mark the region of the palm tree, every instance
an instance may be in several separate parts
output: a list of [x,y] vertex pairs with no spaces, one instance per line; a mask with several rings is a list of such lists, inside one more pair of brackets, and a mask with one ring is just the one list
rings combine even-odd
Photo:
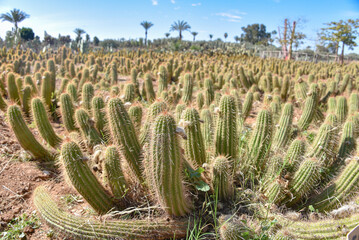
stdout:
[[224,33],[224,34],[225,42],[227,37],[228,37],[228,33]]
[[182,38],[182,32],[185,31],[189,31],[191,27],[188,23],[182,20],[183,21],[178,20],[178,21],[173,23],[171,26],[170,31],[179,31],[179,39],[181,42]]
[[2,22],[7,21],[14,24],[15,28],[15,34],[17,33],[18,29],[18,24],[27,18],[28,18],[31,16],[26,13],[18,9],[15,9],[14,7],[14,9],[7,13],[1,14],[0,19],[2,19]]
[[237,44],[239,40],[240,42],[240,38],[237,36],[235,36],[234,39],[236,42]]
[[166,38],[168,38],[170,35],[170,33],[165,33]]
[[148,29],[150,29],[154,24],[150,22],[146,21],[142,21],[144,22],[141,22],[141,27],[142,25],[145,30],[145,44],[147,47],[147,35]]
[[193,41],[195,41],[195,38],[198,34],[198,32],[191,32],[191,33],[193,36]]
[[79,42],[81,39],[81,35],[85,33],[86,33],[85,30],[78,28],[77,27],[74,31],[74,33],[78,36],[76,38],[76,42]]
[[212,42],[213,35],[214,34],[209,34],[210,39]]

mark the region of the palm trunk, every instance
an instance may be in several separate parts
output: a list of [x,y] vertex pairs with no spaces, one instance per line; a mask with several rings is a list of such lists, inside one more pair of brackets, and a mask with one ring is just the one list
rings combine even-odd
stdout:
[[179,31],[179,39],[181,42],[182,38],[182,33],[183,32]]
[[145,46],[147,46],[147,29],[145,32]]

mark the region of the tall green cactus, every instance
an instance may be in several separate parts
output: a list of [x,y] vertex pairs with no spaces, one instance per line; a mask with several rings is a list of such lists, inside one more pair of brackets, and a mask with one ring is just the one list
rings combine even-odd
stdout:
[[69,94],[67,93],[63,93],[60,97],[60,109],[63,123],[67,131],[70,132],[75,131],[76,129],[74,116],[75,112],[73,103]]
[[67,87],[67,90],[66,91],[70,96],[73,102],[73,103],[77,103],[78,99],[78,95],[76,86],[74,85],[76,84],[70,83],[69,83]]
[[198,166],[202,166],[206,161],[206,156],[205,147],[202,134],[201,132],[199,115],[196,109],[192,108],[187,108],[183,113],[182,117],[185,133],[186,131],[187,139],[185,142],[185,151],[187,159],[195,165]]
[[55,148],[59,147],[60,143],[61,144],[62,140],[55,132],[48,118],[47,112],[40,98],[34,98],[31,102],[32,115],[37,128],[39,131],[42,138],[51,146]]
[[9,73],[7,77],[7,83],[8,93],[10,100],[14,103],[21,104],[20,101],[20,97],[19,93],[18,88],[15,81],[15,75],[13,73]]
[[61,150],[61,162],[64,168],[66,176],[69,179],[73,186],[83,197],[91,206],[95,211],[101,214],[105,214],[115,207],[114,203],[110,194],[106,192],[104,188],[99,182],[88,166],[79,146],[74,142],[69,141],[63,144]]
[[96,145],[103,143],[103,138],[102,140],[101,136],[97,130],[95,129],[93,120],[91,119],[90,119],[89,115],[86,110],[82,109],[84,108],[80,108],[76,110],[75,115],[76,122],[80,130],[82,136],[85,141],[86,145],[90,148],[92,148]]
[[125,85],[125,87],[123,97],[124,102],[133,102],[135,99],[135,86],[131,83],[129,83]]
[[300,139],[295,139],[290,145],[287,151],[283,161],[287,170],[292,173],[296,171],[301,162],[303,161],[306,150],[306,142],[303,140],[299,138]]
[[90,114],[92,114],[92,99],[94,96],[94,88],[92,84],[93,83],[88,82],[84,84],[82,88],[82,107]]
[[237,122],[237,110],[236,101],[234,97],[230,95],[223,95],[220,101],[217,124],[215,140],[216,155],[223,155],[228,157],[229,159],[234,160],[237,156],[238,141]]
[[107,107],[108,113],[108,120],[110,128],[112,138],[115,144],[118,145],[129,166],[137,178],[141,181],[143,180],[141,172],[141,146],[137,138],[135,129],[129,116],[122,102],[119,98],[113,98],[109,100]]
[[152,102],[155,100],[156,96],[156,95],[153,88],[152,78],[150,74],[148,72],[145,76],[144,83],[144,85],[146,96],[147,101]]
[[191,102],[192,100],[193,85],[193,81],[192,77],[190,73],[186,73],[184,77],[184,85],[183,90],[182,101],[187,104]]
[[155,194],[156,198],[167,213],[176,216],[183,216],[190,212],[191,206],[185,196],[185,191],[181,175],[183,163],[178,138],[176,134],[176,127],[175,120],[169,114],[162,114],[158,116],[153,124],[152,133],[152,137],[150,145],[150,158],[147,171],[152,173],[152,178],[149,179],[149,183]]
[[242,110],[242,117],[244,120],[248,117],[250,112],[252,108],[253,102],[254,99],[253,94],[252,92],[248,92],[246,95],[243,105]]
[[60,209],[51,197],[49,192],[42,186],[35,189],[33,201],[36,207],[46,222],[57,230],[76,239],[135,239],[139,240],[154,239],[184,238],[187,232],[188,224],[187,220],[151,219],[151,222],[147,219],[141,220],[97,220],[93,218],[87,218],[75,216],[68,213],[62,209]]
[[102,97],[98,96],[96,96],[92,99],[93,117],[95,123],[95,127],[100,134],[102,139],[105,140],[106,143],[109,138],[109,133],[107,125],[108,121],[107,122],[106,111],[106,106],[104,101]]
[[22,116],[20,108],[16,105],[10,105],[7,110],[8,120],[13,131],[18,141],[23,149],[30,153],[33,158],[38,159],[44,161],[49,161],[53,160],[54,155],[44,148],[35,138],[27,126]]
[[345,121],[347,117],[348,113],[348,106],[346,97],[342,96],[338,96],[337,99],[337,104],[336,113],[338,120],[339,124],[343,124]]
[[311,91],[306,99],[304,104],[304,108],[301,116],[297,123],[299,128],[302,130],[306,130],[308,128],[314,117],[315,113],[318,103],[318,94],[317,89],[313,89],[312,85],[313,86],[315,84],[312,84],[311,88]]
[[214,190],[217,191],[218,197],[220,201],[228,200],[233,197],[234,193],[234,188],[232,164],[227,157],[223,156],[218,156],[213,160],[212,167],[212,185]]
[[41,88],[41,96],[44,100],[44,102],[49,109],[52,109],[52,93],[53,95],[52,88],[52,76],[50,72],[45,72],[43,76]]
[[276,150],[284,148],[287,144],[290,138],[290,134],[293,116],[293,110],[294,112],[293,105],[290,103],[286,103],[284,107],[283,108],[282,114],[278,124],[278,127],[274,135],[273,142],[273,150]]

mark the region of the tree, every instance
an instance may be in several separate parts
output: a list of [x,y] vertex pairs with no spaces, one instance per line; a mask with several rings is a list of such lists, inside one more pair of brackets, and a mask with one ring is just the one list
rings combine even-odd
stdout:
[[142,25],[145,30],[145,44],[147,47],[147,37],[148,29],[150,29],[154,24],[150,22],[146,21],[142,21],[144,22],[141,22],[141,27]]
[[228,33],[225,32],[224,34],[225,42],[228,36]]
[[77,36],[76,37],[76,42],[78,42],[82,39],[81,35],[85,33],[86,33],[85,30],[78,28],[77,27],[74,31],[74,32]]
[[195,39],[198,34],[198,32],[191,32],[191,33],[193,36],[193,41],[195,41]]
[[234,39],[236,42],[237,44],[240,40],[240,37],[236,36],[235,35]]
[[320,40],[331,43],[335,46],[335,51],[337,55],[338,53],[339,45],[342,44],[341,49],[341,56],[340,61],[342,65],[344,61],[344,50],[345,46],[352,50],[357,44],[355,40],[359,33],[357,29],[359,28],[359,19],[354,20],[352,19],[345,20],[347,21],[341,20],[337,22],[324,23],[328,26],[321,29],[322,31],[320,34]]
[[240,35],[242,36],[240,37],[244,40],[243,41],[252,43],[253,44],[259,44],[268,45],[268,43],[271,37],[271,33],[267,32],[266,27],[264,24],[250,24],[252,25],[247,25],[247,27],[243,27],[241,28],[244,33]]
[[26,28],[24,27],[20,29],[20,35],[21,39],[23,39],[25,41],[33,40],[35,36],[35,35],[32,29],[30,28]]
[[88,34],[86,34],[86,39],[85,37],[87,43],[88,42],[90,41],[90,35]]
[[59,35],[59,38],[58,39],[61,45],[63,45],[67,44],[71,42],[71,38],[70,35],[64,36]]
[[165,33],[166,38],[168,38],[170,35],[170,33]]
[[181,42],[182,38],[182,32],[185,31],[190,31],[191,27],[188,23],[182,20],[183,21],[178,20],[178,21],[173,23],[171,26],[170,31],[178,31],[179,33],[179,39]]
[[100,41],[96,35],[93,39],[94,46],[98,46]]
[[15,34],[17,34],[18,30],[18,24],[27,18],[28,18],[31,16],[26,13],[18,9],[15,9],[14,7],[14,9],[7,13],[2,14],[0,15],[0,19],[2,19],[2,22],[7,21],[14,24],[15,30]]
[[213,35],[214,34],[209,34],[210,39],[212,42]]

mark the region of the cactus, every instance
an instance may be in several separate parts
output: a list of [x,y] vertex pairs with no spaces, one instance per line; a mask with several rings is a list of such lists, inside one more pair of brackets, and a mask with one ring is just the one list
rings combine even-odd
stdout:
[[25,78],[25,82],[27,86],[28,84],[31,88],[31,91],[32,95],[37,95],[38,93],[37,87],[36,86],[31,77],[32,76],[26,76]]
[[271,113],[267,110],[261,110],[257,116],[255,128],[252,133],[252,135],[248,146],[250,147],[248,155],[248,162],[251,166],[256,168],[256,172],[259,173],[263,170],[266,164],[267,155],[268,155],[270,148],[272,133],[272,118]]
[[153,88],[152,79],[151,75],[147,73],[145,76],[144,84],[145,94],[147,101],[152,102],[155,100],[156,96],[156,95]]
[[106,220],[106,221],[89,218],[80,217],[72,215],[60,209],[51,197],[47,190],[42,186],[35,188],[34,195],[34,203],[39,212],[49,225],[53,226],[57,230],[76,239],[137,239],[141,240],[148,239],[157,239],[182,238],[186,236],[188,226],[188,222],[184,220],[152,219],[150,222],[148,219],[142,220]]
[[83,197],[91,206],[94,210],[100,214],[104,214],[110,211],[115,205],[110,194],[106,192],[104,188],[99,182],[88,166],[84,157],[78,145],[74,142],[69,141],[64,143],[61,148],[61,162],[64,168],[66,176],[70,181],[72,185]]
[[227,157],[231,160],[236,159],[237,155],[238,140],[237,131],[237,110],[236,101],[234,97],[230,95],[223,95],[220,101],[219,114],[217,124],[215,142],[216,151],[216,155],[223,155]]
[[250,112],[252,108],[253,102],[254,99],[253,94],[252,92],[248,92],[246,95],[243,105],[242,110],[242,117],[244,120],[248,117]]
[[236,220],[238,219],[233,219],[234,216],[227,215],[223,215],[219,217],[218,221],[220,225],[219,231],[220,239],[221,240],[235,240],[250,239],[254,239],[254,232],[249,228],[245,226],[244,221]]
[[264,195],[269,199],[267,200],[269,203],[273,203],[279,205],[285,198],[285,182],[280,178],[278,178],[271,182],[271,183],[266,189],[264,193]]
[[141,98],[141,95],[139,89],[139,83],[137,78],[138,72],[137,74],[137,69],[135,68],[134,67],[131,71],[131,81],[135,88],[135,94],[137,98]]
[[298,168],[298,167],[303,160],[306,149],[306,142],[303,140],[299,139],[295,139],[290,145],[286,154],[283,161],[286,169],[290,172],[295,172]]
[[338,119],[338,123],[341,124],[343,124],[345,121],[347,117],[348,113],[348,108],[347,99],[343,96],[338,96],[337,99],[337,103],[336,114]]
[[141,106],[139,105],[134,105],[129,108],[128,113],[133,123],[134,127],[136,131],[136,133],[140,133],[141,126],[142,120],[143,111]]
[[350,121],[348,121],[344,124],[343,129],[343,131],[341,137],[341,139],[339,143],[339,149],[338,158],[341,159],[345,159],[345,158],[350,156],[355,149],[356,148],[355,131],[355,126],[354,122]]
[[169,114],[160,114],[155,120],[153,124],[152,137],[150,144],[150,159],[147,167],[150,168],[147,171],[152,173],[150,179],[148,179],[149,183],[155,194],[157,200],[169,215],[179,216],[183,216],[190,212],[191,206],[185,196],[185,190],[183,184],[181,175],[182,169],[182,159],[178,137],[176,134],[176,129],[175,120]]
[[105,107],[105,103],[102,97],[96,96],[92,98],[92,102],[93,114],[95,125],[95,127],[100,134],[102,139],[106,142],[107,141],[109,137],[109,133],[108,131],[106,114]]
[[168,84],[167,79],[168,79],[167,75],[167,71],[165,67],[166,66],[161,65],[159,70],[158,87],[158,91],[159,95],[163,91],[167,90],[167,86]]
[[91,108],[92,110],[92,99],[94,96],[94,88],[92,84],[88,82],[84,84],[82,88],[82,107],[90,114],[92,113]]
[[13,103],[20,104],[20,97],[19,93],[18,88],[15,81],[15,77],[13,73],[9,73],[7,77],[7,82],[8,94],[10,99]]
[[92,148],[96,145],[103,143],[101,136],[98,131],[94,128],[94,123],[92,119],[90,119],[89,114],[83,109],[81,108],[76,110],[75,115],[76,122],[80,130],[82,136],[85,141],[86,145],[90,148]]
[[175,117],[177,124],[180,120],[183,112],[186,108],[186,105],[184,104],[177,104],[176,106],[175,113]]
[[6,112],[8,106],[7,105],[7,104],[4,99],[2,95],[0,93],[0,110],[3,110],[1,111]]
[[43,76],[41,88],[41,97],[43,98],[44,102],[48,108],[48,109],[52,109],[52,79],[51,79],[52,77],[50,72],[45,72]]
[[69,79],[65,78],[63,79],[62,79],[60,88],[58,92],[60,93],[60,94],[64,92],[69,82]]
[[32,115],[37,128],[39,131],[41,136],[48,144],[54,148],[56,148],[61,144],[62,140],[54,131],[53,127],[52,127],[47,115],[47,112],[40,98],[34,98],[31,102]]
[[69,94],[67,93],[62,93],[60,97],[60,109],[63,123],[65,127],[68,132],[74,131],[76,130],[74,116],[75,112],[74,108],[73,103]]
[[218,156],[213,160],[212,167],[212,185],[218,195],[218,199],[221,201],[228,200],[233,197],[234,193],[233,175],[232,172],[232,164],[227,157],[223,156]]
[[292,206],[297,203],[301,200],[303,196],[308,195],[314,188],[316,184],[320,179],[320,173],[322,165],[316,158],[306,158],[300,165],[289,184],[289,189],[292,195],[290,197],[287,204],[288,206]]
[[122,102],[119,98],[113,98],[109,100],[107,108],[108,112],[108,120],[110,128],[112,138],[115,144],[119,146],[121,151],[127,162],[132,171],[139,180],[142,181],[141,166],[141,146],[137,138],[135,129],[129,116]]
[[13,131],[18,141],[23,149],[30,153],[33,158],[45,161],[49,161],[53,160],[54,156],[39,143],[29,129],[26,124],[21,113],[20,108],[16,105],[10,105],[7,110],[8,120]]
[[312,205],[317,209],[321,211],[329,211],[337,207],[339,207],[348,202],[355,196],[359,188],[358,179],[359,181],[359,162],[357,157],[353,157],[350,161],[341,172],[334,182],[320,193],[319,195],[314,197],[310,203]]
[[185,142],[185,147],[186,159],[196,166],[202,166],[206,161],[206,156],[204,143],[203,138],[201,131],[199,119],[199,115],[196,109],[192,108],[187,108],[183,113],[182,117],[185,133],[186,131],[187,139]]
[[123,97],[124,102],[133,102],[135,98],[135,88],[133,84],[131,83],[129,83],[125,85],[124,94],[124,99]]
[[209,109],[203,109],[201,112],[200,117],[203,122],[201,125],[201,131],[203,135],[204,143],[207,150],[212,148],[213,146],[214,125],[212,114]]
[[357,93],[353,93],[350,95],[349,106],[349,114],[355,113],[359,112],[359,94]]
[[148,142],[151,129],[150,131],[150,129],[152,124],[154,120],[159,114],[167,109],[167,105],[163,102],[161,101],[157,101],[152,104],[151,105],[148,110],[147,117],[142,129],[141,128],[141,133],[139,138],[141,146],[143,146]]
[[297,123],[299,128],[302,130],[306,130],[308,128],[314,117],[315,112],[317,107],[318,102],[317,93],[316,91],[312,91],[308,96],[305,101],[304,108],[301,116]]
[[290,134],[293,116],[293,105],[290,103],[286,103],[283,109],[282,114],[279,121],[277,130],[276,131],[273,140],[273,150],[277,150],[285,147],[290,138]]
[[22,104],[22,109],[26,116],[29,116],[30,108],[31,92],[31,88],[30,86],[26,86],[23,91]]
[[120,160],[120,156],[115,146],[110,146],[106,148],[103,166],[103,174],[104,182],[108,184],[110,186],[112,193],[115,198],[115,200],[120,201],[124,198],[128,189],[121,167]]
[[76,88],[75,84],[71,83],[69,84],[68,84],[66,92],[70,95],[71,99],[74,102],[72,103],[77,103],[78,99],[77,89]]
[[204,104],[204,96],[202,92],[199,92],[196,97],[196,101],[197,107],[198,109],[202,109],[202,108]]
[[186,104],[190,103],[192,100],[193,84],[193,80],[191,74],[187,73],[186,73],[184,77],[184,85],[183,92],[182,101]]

